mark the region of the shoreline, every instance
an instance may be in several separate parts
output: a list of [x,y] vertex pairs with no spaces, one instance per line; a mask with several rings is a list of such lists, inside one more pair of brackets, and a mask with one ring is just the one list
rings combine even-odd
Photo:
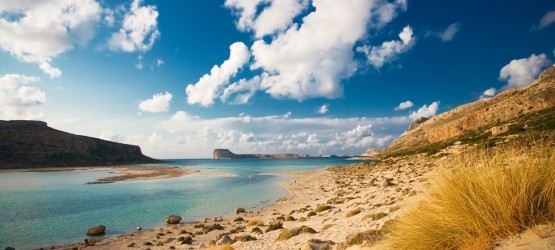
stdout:
[[[387,221],[394,218],[405,211],[407,207],[420,199],[420,193],[428,179],[431,169],[425,162],[417,159],[413,161],[394,162],[383,165],[365,165],[365,163],[355,163],[338,167],[334,166],[303,172],[290,172],[268,173],[268,175],[284,175],[291,176],[291,180],[279,184],[288,190],[289,195],[278,199],[274,204],[238,214],[233,213],[235,208],[230,207],[227,215],[204,219],[199,221],[192,218],[182,218],[188,224],[164,225],[159,228],[145,229],[138,231],[130,228],[128,233],[117,236],[105,238],[98,238],[94,244],[88,246],[84,243],[77,242],[62,246],[55,246],[51,249],[68,249],[85,247],[89,249],[127,249],[131,246],[135,249],[203,249],[221,240],[222,235],[228,235],[234,249],[298,249],[305,244],[320,244],[339,245],[347,243],[349,237],[366,230],[378,230]],[[270,225],[279,223],[287,230],[303,226],[312,228],[316,233],[301,234],[288,240],[276,241],[283,229],[270,230]],[[263,221],[257,226],[250,226],[246,221]],[[390,185],[383,187],[381,183],[387,179]],[[189,236],[192,241],[185,243],[181,242]],[[322,204],[331,208],[320,211]],[[316,238],[320,243],[309,241]],[[160,218],[161,223],[165,218]],[[379,218],[373,218],[381,214]]]
[[[131,166],[124,166],[78,167],[73,167],[63,168],[59,167],[53,168],[41,168],[19,169],[10,169],[0,170],[0,174],[5,173],[39,172],[62,172],[66,171],[70,172],[95,171],[107,171],[116,175],[103,177],[87,183],[88,184],[103,184],[127,181],[152,180],[174,178],[196,173],[201,173],[201,169],[188,168],[173,166]],[[212,173],[204,173],[209,175]],[[215,173],[213,174],[217,175],[220,173]]]

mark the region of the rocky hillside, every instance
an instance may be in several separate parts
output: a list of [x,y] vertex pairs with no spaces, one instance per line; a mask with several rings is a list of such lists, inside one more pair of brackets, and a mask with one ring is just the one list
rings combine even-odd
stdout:
[[141,151],[140,147],[136,146],[112,142],[90,137],[76,135],[57,130],[49,127],[45,122],[37,121],[0,121],[0,169],[55,167],[90,166],[125,164],[150,163],[158,161],[143,155]]
[[297,158],[304,157],[304,155],[300,154],[235,154],[228,149],[214,149],[212,158],[215,159],[272,159]]
[[428,120],[422,119],[412,125],[408,132],[396,140],[389,146],[383,155],[396,155],[422,151],[423,148],[431,149],[446,146],[457,141],[465,142],[491,138],[500,134],[521,132],[532,129],[544,130],[545,126],[550,128],[555,119],[555,64],[544,71],[537,80],[526,87],[509,89],[488,100],[481,100],[458,107],[448,112],[439,115]]

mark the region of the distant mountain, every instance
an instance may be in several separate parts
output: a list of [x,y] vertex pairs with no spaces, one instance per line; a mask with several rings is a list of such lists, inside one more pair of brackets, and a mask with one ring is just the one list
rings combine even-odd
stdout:
[[228,149],[214,149],[212,158],[215,159],[273,159],[296,158],[307,157],[307,155],[303,154],[235,154]]
[[552,134],[555,129],[555,65],[552,65],[543,72],[537,80],[525,87],[509,89],[488,100],[479,100],[475,102],[460,106],[450,111],[429,119],[420,119],[411,124],[409,131],[390,144],[382,156],[389,156],[425,152],[432,153],[455,143],[461,144],[494,143],[505,136],[512,134],[521,134],[525,132],[536,132]]
[[99,166],[129,164],[152,163],[159,161],[143,155],[139,146],[130,145],[107,141],[91,137],[76,135],[61,131],[48,127],[45,122],[37,121],[0,121],[0,169],[63,167],[86,166]]

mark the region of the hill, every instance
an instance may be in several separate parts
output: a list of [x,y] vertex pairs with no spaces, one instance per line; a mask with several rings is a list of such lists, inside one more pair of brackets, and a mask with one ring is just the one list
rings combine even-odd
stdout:
[[541,132],[555,130],[555,66],[551,66],[544,71],[537,80],[526,87],[509,89],[488,100],[481,100],[458,107],[448,112],[439,115],[428,120],[420,120],[421,123],[411,124],[411,128],[407,133],[391,143],[383,155],[392,156],[426,152],[433,153],[456,143],[468,144],[479,143],[495,143],[497,139],[512,134],[520,134],[526,131]]
[[236,154],[232,152],[228,149],[214,149],[212,158],[215,159],[273,159],[296,158],[305,157],[305,155],[301,154]]
[[89,166],[99,166],[127,164],[152,163],[159,161],[146,156],[142,154],[140,147],[136,146],[113,142],[85,136],[76,135],[61,131],[48,127],[45,122],[37,121],[15,121],[0,121],[0,169],[33,168]]

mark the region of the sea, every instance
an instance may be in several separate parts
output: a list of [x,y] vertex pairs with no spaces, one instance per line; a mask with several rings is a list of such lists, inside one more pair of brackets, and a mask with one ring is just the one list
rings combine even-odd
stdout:
[[[31,249],[80,242],[87,237],[85,233],[88,228],[100,224],[107,226],[106,234],[101,237],[112,237],[132,232],[139,226],[146,229],[164,227],[164,216],[175,214],[182,216],[184,222],[200,221],[207,217],[224,216],[232,214],[237,207],[243,207],[249,210],[272,205],[280,198],[291,195],[280,183],[287,182],[291,177],[279,175],[267,175],[268,173],[309,171],[329,166],[347,164],[357,162],[341,158],[300,158],[298,159],[252,159],[230,160],[188,159],[172,160],[168,163],[156,165],[169,165],[190,168],[201,169],[201,173],[166,179],[121,182],[105,184],[86,184],[98,178],[115,175],[108,171],[19,172],[13,173],[0,173],[0,249],[10,246],[18,249]],[[228,175],[207,175],[203,173],[224,173]]]

